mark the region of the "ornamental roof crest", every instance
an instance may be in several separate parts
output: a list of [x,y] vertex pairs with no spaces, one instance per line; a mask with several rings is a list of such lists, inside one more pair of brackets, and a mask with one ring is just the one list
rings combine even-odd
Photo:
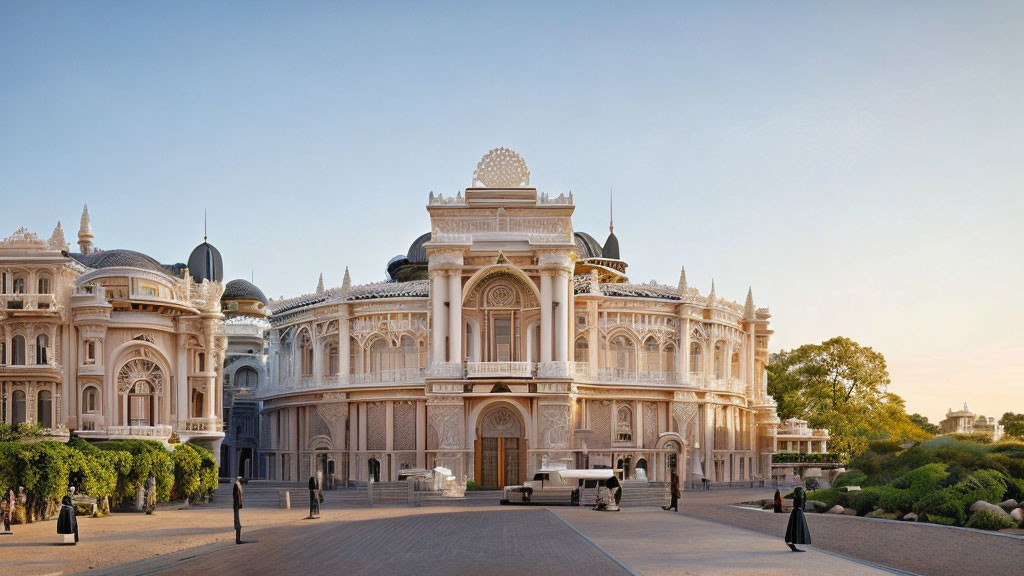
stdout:
[[510,149],[502,147],[493,149],[486,154],[479,162],[474,172],[472,185],[490,188],[519,188],[528,187],[530,183],[530,173],[524,160],[519,154]]

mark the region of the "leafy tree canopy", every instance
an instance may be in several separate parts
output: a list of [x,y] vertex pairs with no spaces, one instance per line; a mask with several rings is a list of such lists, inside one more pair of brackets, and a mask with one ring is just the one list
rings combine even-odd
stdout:
[[931,435],[916,424],[906,413],[904,399],[887,391],[890,380],[884,356],[871,348],[862,346],[849,338],[837,337],[818,344],[807,344],[793,350],[773,354],[768,370],[768,391],[777,401],[779,418],[800,418],[808,421],[811,427],[830,429],[830,449],[848,458],[865,451],[870,440],[889,439],[901,442],[927,439]]
[[1024,413],[1018,414],[1007,412],[999,419],[999,424],[1003,426],[1005,435],[1016,439],[1024,440]]

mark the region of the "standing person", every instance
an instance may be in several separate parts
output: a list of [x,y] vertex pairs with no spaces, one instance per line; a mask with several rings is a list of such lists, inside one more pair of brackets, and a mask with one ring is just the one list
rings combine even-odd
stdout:
[[2,501],[0,501],[0,514],[2,518],[4,530],[5,533],[11,533],[11,527],[16,506],[15,494],[13,490],[9,490]]
[[243,476],[237,476],[232,490],[233,494],[234,527],[236,534],[236,544],[242,544],[241,535],[241,526],[239,512],[243,505],[243,491],[241,481]]
[[671,500],[669,506],[663,508],[663,510],[674,510],[678,512],[678,500],[680,496],[679,477],[674,470],[671,475]]
[[789,547],[794,552],[805,552],[796,547],[796,544],[811,544],[811,538],[808,525],[803,510],[806,500],[806,496],[803,488],[798,487],[794,490],[793,507],[785,535],[785,541]]
[[318,485],[316,477],[310,476],[308,483],[309,495],[309,518],[314,518],[319,517],[319,496]]
[[155,513],[156,499],[156,481],[155,476],[151,474],[147,480],[146,495],[146,514],[151,515]]
[[774,513],[783,513],[783,504],[781,494],[779,490],[776,490],[774,495],[773,502],[773,507]]
[[59,513],[57,527],[57,533],[60,535],[74,534],[74,543],[77,544],[79,538],[77,522],[73,505],[72,497],[70,494],[64,496],[62,500],[62,505]]

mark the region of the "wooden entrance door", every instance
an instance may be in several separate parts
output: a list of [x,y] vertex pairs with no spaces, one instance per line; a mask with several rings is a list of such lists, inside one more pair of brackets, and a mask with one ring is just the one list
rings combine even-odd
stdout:
[[480,482],[482,487],[490,489],[500,489],[508,485],[516,485],[522,482],[520,475],[520,438],[482,438],[480,442]]

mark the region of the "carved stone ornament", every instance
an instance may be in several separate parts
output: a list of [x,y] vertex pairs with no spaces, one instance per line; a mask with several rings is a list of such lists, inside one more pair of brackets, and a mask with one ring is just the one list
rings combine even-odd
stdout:
[[541,415],[543,430],[542,437],[547,448],[558,449],[564,449],[568,448],[569,438],[569,405],[546,405],[541,407]]
[[434,429],[438,442],[438,449],[457,450],[462,448],[463,440],[463,405],[432,405],[429,407],[430,413],[430,424]]
[[348,411],[349,407],[347,402],[331,402],[333,403],[321,404],[316,405],[316,413],[325,421],[333,427],[341,418],[342,422],[348,415]]
[[154,387],[157,394],[163,394],[163,376],[161,368],[155,363],[150,360],[143,358],[134,358],[123,365],[119,371],[117,379],[119,392],[124,393],[132,386],[140,381],[147,381]]
[[672,414],[678,421],[680,429],[683,429],[688,423],[697,413],[697,405],[693,403],[673,402],[672,405]]
[[493,149],[486,154],[479,162],[474,172],[472,185],[490,188],[513,188],[528,187],[530,183],[530,173],[524,160],[519,154],[510,149],[502,147]]

